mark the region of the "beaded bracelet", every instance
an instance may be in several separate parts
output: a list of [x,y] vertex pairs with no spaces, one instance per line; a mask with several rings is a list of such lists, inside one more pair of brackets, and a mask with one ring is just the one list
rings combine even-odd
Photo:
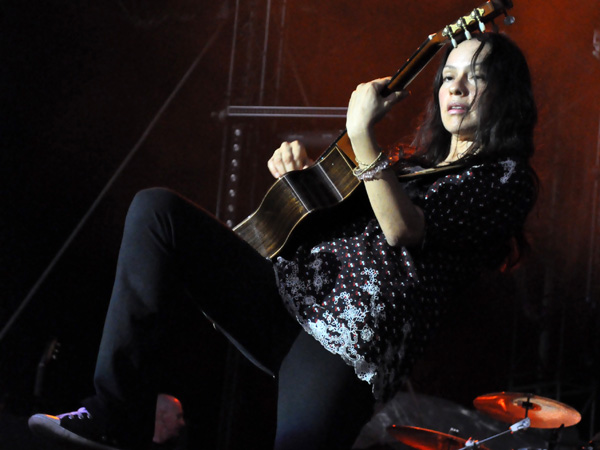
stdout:
[[358,166],[353,169],[353,173],[356,178],[362,181],[370,181],[381,178],[381,172],[391,166],[388,155],[384,152],[380,152],[378,156],[372,163],[365,167],[360,167],[360,163],[357,159]]

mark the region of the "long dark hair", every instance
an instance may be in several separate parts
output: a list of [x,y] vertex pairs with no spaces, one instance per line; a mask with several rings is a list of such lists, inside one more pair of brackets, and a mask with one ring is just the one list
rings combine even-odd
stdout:
[[[480,94],[477,107],[479,111],[478,120],[474,143],[466,153],[464,158],[487,158],[496,159],[509,156],[528,160],[533,154],[534,150],[533,136],[537,118],[537,110],[533,95],[530,72],[524,55],[514,42],[505,35],[498,33],[481,33],[473,36],[480,44],[472,59],[472,64],[479,63],[487,81],[486,86]],[[433,88],[433,97],[429,104],[422,124],[418,130],[412,145],[417,150],[411,158],[426,166],[433,166],[445,160],[450,150],[451,134],[443,127],[438,94],[443,82],[443,70],[452,48],[448,48],[434,79]],[[478,59],[485,45],[489,45],[490,51],[480,60]]]
[[[471,64],[479,63],[486,80],[486,85],[479,95],[477,107],[479,112],[473,145],[467,150],[461,159],[466,164],[487,160],[496,160],[507,157],[519,159],[527,162],[534,153],[534,129],[537,122],[537,109],[534,99],[529,68],[523,53],[513,41],[504,34],[496,33],[483,33],[472,36],[481,43],[473,56]],[[412,145],[413,153],[406,156],[409,161],[413,161],[425,167],[435,166],[446,159],[450,151],[451,135],[443,126],[438,94],[443,82],[443,70],[452,48],[448,48],[434,79],[433,90],[433,97],[429,103],[421,126],[418,130]],[[531,248],[522,230],[518,230],[507,244],[506,257],[503,265],[504,269],[509,269],[517,265],[521,258]],[[527,165],[536,193],[539,185],[537,176],[531,166]],[[480,54],[486,44],[491,49],[480,61]]]

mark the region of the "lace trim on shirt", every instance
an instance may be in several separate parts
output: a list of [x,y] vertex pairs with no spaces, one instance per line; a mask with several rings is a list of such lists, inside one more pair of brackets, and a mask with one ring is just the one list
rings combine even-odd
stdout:
[[[358,288],[365,293],[368,301],[358,302],[353,301],[349,292],[343,291],[327,300],[334,303],[336,310],[335,314],[318,303],[314,296],[305,296],[308,283],[302,282],[298,276],[298,268],[294,265],[290,265],[290,271],[283,274],[284,279],[280,279],[280,274],[276,273],[281,294],[287,307],[304,329],[332,353],[340,355],[345,362],[353,366],[359,379],[371,383],[377,374],[378,365],[366,361],[361,346],[369,344],[375,336],[377,327],[380,320],[385,320],[385,305],[380,301],[381,293],[377,270],[370,268],[364,269],[361,274],[366,277],[365,283]],[[304,319],[300,311],[302,305],[307,305],[323,310],[321,318],[315,321],[309,321]],[[322,265],[321,259],[317,256],[310,266],[315,270],[312,287],[323,284],[315,281],[324,275],[319,270]]]
[[516,167],[516,162],[513,160],[508,160],[504,161],[500,161],[500,163],[504,169],[505,173],[500,180],[501,184],[505,184],[507,183],[509,179],[515,171]]

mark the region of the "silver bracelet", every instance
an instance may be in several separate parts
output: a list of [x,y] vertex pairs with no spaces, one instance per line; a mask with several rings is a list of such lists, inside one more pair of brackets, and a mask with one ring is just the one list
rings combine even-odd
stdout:
[[372,181],[381,178],[382,171],[390,167],[390,163],[389,159],[384,159],[370,166],[366,169],[358,173],[354,173],[357,179],[364,181]]

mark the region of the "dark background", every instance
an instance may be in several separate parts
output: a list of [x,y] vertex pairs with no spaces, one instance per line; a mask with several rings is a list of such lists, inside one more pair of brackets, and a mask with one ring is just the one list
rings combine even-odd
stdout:
[[[0,327],[5,327],[0,346],[0,394],[4,411],[20,418],[43,406],[55,413],[74,408],[91,390],[90,382],[110,291],[125,213],[133,194],[144,187],[170,186],[233,225],[255,209],[271,181],[264,162],[283,139],[301,137],[317,157],[345,126],[342,118],[236,117],[226,114],[230,106],[343,107],[357,83],[393,73],[424,39],[478,5],[471,0],[402,2],[387,0],[271,0],[207,1],[110,0],[102,2],[3,2],[0,6],[0,164],[1,202]],[[516,24],[504,30],[522,47],[530,62],[540,114],[534,165],[541,180],[540,198],[527,226],[533,251],[515,273],[489,276],[468,294],[472,303],[467,312],[457,308],[451,327],[418,367],[413,380],[416,390],[469,406],[474,397],[491,391],[524,390],[567,402],[584,415],[576,434],[587,441],[600,428],[594,412],[599,358],[598,209],[600,106],[600,62],[593,54],[594,31],[600,29],[599,1],[515,1]],[[229,350],[210,327],[199,328],[197,372],[199,389],[188,401],[191,423],[207,422],[206,441],[217,442],[217,429],[240,429],[258,411],[270,408],[258,395],[241,419],[231,409],[240,373],[254,372],[235,357],[213,359]],[[432,70],[430,66],[411,86],[412,95],[380,125],[380,140],[383,145],[409,138],[428,97]],[[33,395],[37,366],[49,341],[55,338],[62,344],[57,359],[47,366],[41,398]],[[203,412],[194,410],[193,400],[212,398],[220,405]],[[256,382],[268,393],[270,384],[258,375]],[[23,312],[6,327],[20,305]]]

